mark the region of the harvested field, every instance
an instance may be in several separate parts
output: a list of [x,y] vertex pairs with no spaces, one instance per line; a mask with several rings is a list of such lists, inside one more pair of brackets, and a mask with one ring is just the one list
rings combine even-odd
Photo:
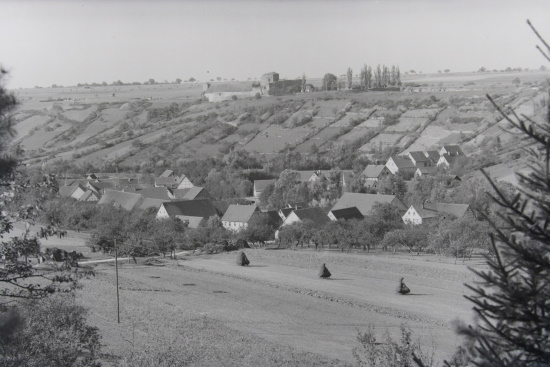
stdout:
[[399,121],[396,125],[388,126],[386,129],[387,132],[403,132],[407,131],[412,132],[416,130],[425,124],[426,124],[430,121],[426,118],[401,117],[400,117]]
[[[151,333],[162,338],[183,331],[177,326],[195,320],[215,323],[222,333],[242,335],[313,354],[310,358],[338,359],[351,364],[353,360],[351,350],[356,344],[356,333],[372,323],[379,336],[387,329],[394,337],[398,336],[400,323],[406,322],[425,346],[435,341],[437,345],[437,359],[450,355],[459,341],[452,329],[451,321],[458,317],[470,323],[472,314],[471,305],[462,296],[468,292],[462,283],[472,281],[474,275],[463,265],[453,265],[444,260],[440,264],[435,257],[379,254],[361,255],[309,251],[269,250],[246,250],[251,263],[250,267],[239,267],[234,264],[235,253],[183,258],[178,261],[158,260],[156,266],[120,264],[119,269],[122,326],[115,328],[111,327],[116,320],[114,269],[112,264],[98,264],[95,269],[97,278],[85,281],[78,300],[90,308],[90,322],[100,329],[109,352],[120,356],[128,345],[122,341],[131,337],[132,333],[140,338],[139,343],[149,343]],[[401,296],[394,291],[402,275],[413,292],[410,296]],[[334,276],[327,280],[317,278],[317,268],[325,262]],[[188,344],[201,339],[200,334],[191,333]],[[477,266],[475,262],[470,262],[468,266]],[[322,365],[320,360],[313,365]]]
[[401,117],[408,118],[429,118],[434,116],[437,115],[437,114],[439,110],[437,109],[415,109],[413,110],[409,110],[403,113]]
[[384,122],[384,118],[383,117],[379,117],[371,116],[369,119],[361,123],[358,127],[367,128],[377,127],[382,126]]
[[435,145],[442,139],[450,135],[451,132],[440,126],[428,126],[423,132],[421,136],[408,148],[408,151],[427,150],[431,147]]
[[14,125],[14,129],[16,133],[16,139],[20,139],[28,135],[33,128],[38,127],[45,123],[52,118],[48,116],[38,115],[34,115],[19,122]]

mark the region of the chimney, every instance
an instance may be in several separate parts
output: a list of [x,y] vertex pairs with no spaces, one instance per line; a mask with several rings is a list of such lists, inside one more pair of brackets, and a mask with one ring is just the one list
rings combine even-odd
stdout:
[[425,207],[425,201],[427,200],[423,200],[422,203],[422,209],[426,208]]

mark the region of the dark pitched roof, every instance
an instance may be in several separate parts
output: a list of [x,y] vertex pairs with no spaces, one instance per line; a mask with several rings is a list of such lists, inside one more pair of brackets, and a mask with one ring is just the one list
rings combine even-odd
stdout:
[[274,179],[270,179],[268,180],[254,180],[254,190],[257,191],[264,191],[269,185],[274,184],[276,180]]
[[452,156],[460,155],[464,155],[459,145],[445,145],[443,146],[447,153]]
[[468,204],[461,204],[439,203],[425,203],[423,208],[429,210],[436,211],[443,214],[450,214],[458,218],[463,217],[467,212],[469,208],[470,208]]
[[368,215],[371,210],[376,203],[390,203],[395,205],[401,209],[406,210],[406,208],[400,200],[394,195],[367,194],[346,192],[335,204],[331,211],[348,208],[356,207],[360,211],[363,216]]
[[431,159],[433,163],[437,163],[440,157],[440,155],[438,151],[430,150],[426,152],[426,155]]
[[141,203],[142,199],[141,195],[137,194],[111,190],[107,190],[101,198],[97,204],[109,204],[113,205],[117,207],[121,207],[127,210],[131,210]]
[[309,180],[313,175],[316,175],[316,171],[295,171],[298,172],[300,176],[300,180],[301,182],[305,182]]
[[192,187],[194,188],[180,189],[175,189],[173,190],[173,194],[175,199],[179,199],[192,200],[196,198],[200,194],[204,191],[206,193],[205,189],[201,187]]
[[459,157],[455,156],[451,156],[445,153],[446,154],[441,155],[441,157],[442,157],[446,160],[449,165],[453,165],[456,160]]
[[362,175],[368,178],[378,178],[386,166],[384,165],[367,165],[367,166],[362,173]]
[[290,213],[291,213],[296,209],[292,208],[282,208],[284,209],[280,209],[280,211],[284,217],[285,218],[287,218]]
[[265,212],[264,213],[269,216],[272,222],[277,226],[278,226],[282,223],[282,219],[281,218],[276,210],[269,210]]
[[59,195],[63,197],[68,197],[72,195],[79,185],[75,186],[60,186],[59,189]]
[[409,155],[413,158],[415,162],[429,162],[431,161],[429,157],[426,157],[426,156],[423,152],[419,151],[412,151],[414,152],[409,152]]
[[393,155],[389,158],[391,158],[399,169],[409,169],[416,168],[416,167],[410,159],[401,157],[397,155]]
[[255,205],[243,205],[231,204],[226,211],[224,215],[221,220],[231,222],[242,222],[247,223],[252,217],[255,212],[259,211],[259,208]]
[[311,207],[313,208],[297,209],[292,212],[302,221],[306,220],[310,220],[317,224],[322,224],[330,222],[330,219],[320,207]]
[[172,176],[168,177],[156,177],[155,180],[155,185],[176,185],[180,183],[183,180],[184,176],[181,177],[183,178],[179,178],[178,176]]
[[161,208],[159,207],[164,203],[168,201],[163,199],[148,198],[144,198],[142,203],[139,208],[143,210],[153,207],[157,209]]
[[87,201],[90,197],[91,196],[95,196],[97,199],[101,198],[98,196],[100,195],[95,192],[91,190],[87,190],[83,195],[78,198],[79,201]]
[[166,202],[162,204],[170,217],[179,216],[186,216],[208,218],[219,214],[217,210],[213,204],[211,200],[205,199],[199,199],[195,200],[184,200],[178,201]]
[[171,170],[166,170],[158,177],[169,177],[175,174],[174,173],[172,170]]
[[99,181],[101,182],[90,182],[89,184],[96,188],[99,192],[100,191],[104,189],[110,189],[115,187],[116,186],[114,182],[105,182]]
[[165,187],[154,187],[150,188],[146,188],[139,190],[135,190],[135,193],[140,194],[145,198],[168,200],[170,200],[171,199],[168,193],[168,189]]
[[334,217],[338,220],[342,219],[346,220],[351,219],[357,219],[361,220],[365,218],[364,217],[361,213],[357,207],[351,207],[349,208],[340,209],[332,210],[331,212]]
[[431,174],[437,171],[437,167],[433,166],[430,166],[426,167],[418,167],[418,170],[423,174]]

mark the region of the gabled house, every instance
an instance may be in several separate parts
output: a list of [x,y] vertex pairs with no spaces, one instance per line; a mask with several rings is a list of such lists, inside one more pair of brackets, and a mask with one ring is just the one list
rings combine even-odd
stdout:
[[407,155],[412,162],[416,167],[428,167],[433,165],[434,164],[429,156],[427,156],[424,152],[420,151],[414,151],[412,152],[408,152],[408,154]]
[[350,183],[352,178],[354,174],[353,170],[328,170],[324,171],[317,171],[316,174],[321,178],[329,179],[335,175],[335,174],[339,175],[339,180],[342,187],[346,187],[348,183]]
[[93,173],[89,173],[88,175],[87,173],[86,179],[89,180],[96,180],[99,178]]
[[408,208],[394,195],[367,194],[346,192],[342,196],[335,204],[331,211],[356,207],[364,217],[369,214],[376,203],[388,203],[396,207],[404,212]]
[[257,199],[265,189],[270,185],[275,183],[277,181],[274,179],[270,179],[268,180],[254,180],[254,184],[253,195]]
[[255,205],[245,205],[231,204],[226,211],[221,220],[223,227],[234,232],[238,232],[247,228],[249,222],[253,216],[257,213],[261,213],[260,209]]
[[197,228],[207,222],[210,217],[219,216],[219,213],[211,200],[205,199],[199,199],[195,200],[186,200],[166,202],[161,204],[156,216],[157,219],[168,218],[168,217],[177,218],[187,223],[189,228]]
[[376,187],[379,181],[383,179],[392,174],[388,168],[384,165],[368,165],[364,170],[361,175],[365,178],[365,186],[372,186]]
[[209,193],[205,188],[201,187],[196,187],[181,189],[175,189],[171,190],[174,199],[186,200],[205,199],[213,199]]
[[391,173],[395,175],[399,172],[409,172],[414,173],[417,167],[415,165],[408,157],[401,157],[397,155],[391,155],[387,162],[386,166]]
[[424,152],[427,158],[428,157],[432,161],[432,165],[436,165],[440,157],[440,155],[438,151],[433,150],[429,150],[425,152]]
[[310,208],[298,209],[292,211],[283,222],[282,227],[298,222],[303,222],[307,220],[311,221],[318,225],[322,225],[326,223],[330,222],[330,219],[320,207],[314,207]]
[[129,211],[140,206],[143,200],[142,196],[138,194],[126,192],[111,190],[106,190],[97,204],[103,204],[112,205],[123,208]]
[[417,225],[425,223],[438,218],[444,218],[451,217],[459,219],[465,216],[476,216],[468,204],[429,203],[424,203],[419,205],[411,205],[402,218],[404,223]]
[[92,202],[98,202],[100,199],[100,195],[94,191],[90,190],[87,190],[83,195],[78,198],[79,201]]
[[79,186],[60,186],[58,192],[61,197],[71,197],[73,193],[77,188]]
[[97,181],[95,182],[87,182],[85,186],[86,188],[99,194],[99,195],[103,195],[104,194],[106,190],[110,190],[115,188],[115,186],[116,186],[114,182],[103,182]]
[[463,156],[464,154],[459,145],[443,145],[439,152],[440,156],[441,155],[447,154],[449,156]]
[[440,157],[439,161],[437,162],[437,166],[441,166],[445,168],[449,168],[449,167],[453,166],[453,165],[458,157],[459,156],[451,156],[447,154],[442,154]]
[[357,207],[351,207],[349,208],[348,208],[332,210],[328,213],[328,217],[333,221],[342,220],[356,219],[360,220],[364,219],[364,217],[361,213]]
[[79,185],[76,186],[75,189],[70,196],[75,199],[77,200],[89,190],[85,187],[79,184]]
[[414,176],[417,177],[422,177],[430,175],[432,175],[437,172],[437,167],[433,166],[428,166],[430,167],[419,167],[415,172]]
[[160,176],[155,178],[155,182],[154,187],[166,187],[172,189],[185,189],[194,187],[193,183],[184,175],[179,176],[172,174],[165,177]]

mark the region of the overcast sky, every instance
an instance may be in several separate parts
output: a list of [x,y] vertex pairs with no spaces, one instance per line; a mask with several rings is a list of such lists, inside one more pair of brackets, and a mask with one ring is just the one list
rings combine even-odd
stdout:
[[550,0],[487,1],[479,0],[445,0],[323,1],[310,0],[296,1],[101,1],[12,1],[0,0],[0,63],[11,72],[8,88],[59,85],[121,80],[125,82],[142,81],[152,78],[158,81],[194,78],[201,80],[217,77],[242,79],[261,76],[264,72],[277,71],[284,78],[295,78],[304,72],[311,77],[320,77],[328,72],[338,75],[343,74],[350,65],[356,74],[363,64],[396,64],[404,71],[412,69],[428,73],[448,68],[454,71],[474,71],[484,66],[490,69],[503,69],[507,67],[537,68],[545,62],[534,47],[538,42],[525,22],[529,18],[546,38],[550,39]]

